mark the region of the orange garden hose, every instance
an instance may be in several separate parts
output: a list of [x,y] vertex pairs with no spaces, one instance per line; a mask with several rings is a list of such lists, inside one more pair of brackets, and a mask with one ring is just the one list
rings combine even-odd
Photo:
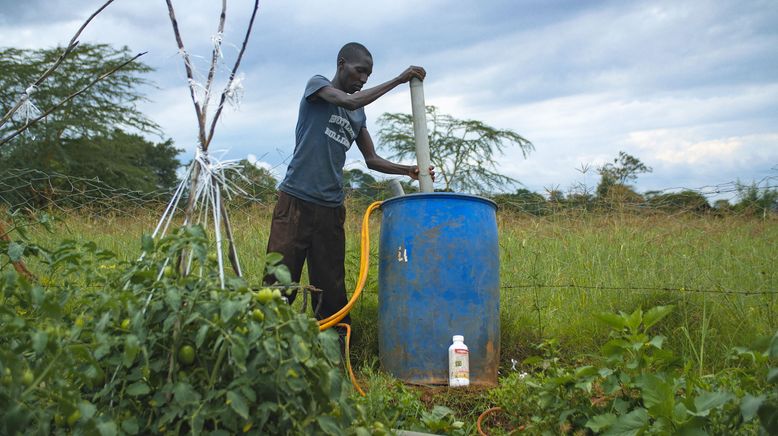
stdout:
[[319,321],[319,330],[323,331],[336,325],[342,327],[346,327],[346,345],[345,349],[346,363],[352,384],[363,397],[365,394],[358,384],[350,363],[350,353],[349,351],[351,330],[349,324],[340,323],[350,311],[361,294],[366,282],[369,265],[369,217],[374,210],[381,206],[382,201],[376,201],[369,205],[363,217],[361,232],[361,239],[360,246],[361,250],[359,275],[355,289],[348,303],[336,313],[326,318]]

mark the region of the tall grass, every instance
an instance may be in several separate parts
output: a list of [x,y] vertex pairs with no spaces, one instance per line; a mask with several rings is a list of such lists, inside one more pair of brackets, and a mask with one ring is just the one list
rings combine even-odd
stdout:
[[[745,345],[778,329],[776,310],[778,287],[778,220],[732,216],[658,215],[623,213],[556,214],[544,218],[498,211],[501,263],[501,288],[502,362],[520,361],[533,353],[532,345],[549,338],[558,338],[564,354],[570,356],[594,352],[607,336],[607,329],[596,322],[593,314],[605,311],[629,311],[661,304],[674,304],[678,309],[661,327],[671,346],[703,372],[723,368],[727,351],[734,345]],[[35,242],[49,247],[64,239],[91,240],[129,260],[139,256],[141,234],[152,231],[161,211],[139,210],[122,216],[94,218],[85,213],[61,214],[53,235],[37,229],[30,234]],[[247,281],[258,286],[261,281],[272,206],[257,205],[231,210],[236,242]],[[380,213],[371,220],[371,268],[363,296],[352,312],[355,333],[354,356],[356,361],[369,361],[377,356],[377,262]],[[347,289],[354,289],[358,268],[360,222],[364,207],[351,203],[347,220]]]

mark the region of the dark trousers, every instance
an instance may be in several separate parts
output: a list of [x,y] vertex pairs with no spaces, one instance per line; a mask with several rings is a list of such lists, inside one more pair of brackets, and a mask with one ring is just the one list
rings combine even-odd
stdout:
[[[298,283],[301,277],[303,264],[307,261],[307,265],[310,284],[324,292],[314,292],[312,296],[312,308],[319,307],[319,312],[315,314],[318,319],[323,319],[335,313],[347,304],[345,285],[345,233],[344,229],[345,215],[345,206],[330,208],[299,199],[279,190],[279,197],[273,213],[267,252],[278,252],[284,257],[282,263],[288,267],[293,281]],[[342,322],[350,324],[350,317],[347,315]],[[296,296],[296,292],[289,297],[291,303]],[[266,283],[274,279],[266,277]]]

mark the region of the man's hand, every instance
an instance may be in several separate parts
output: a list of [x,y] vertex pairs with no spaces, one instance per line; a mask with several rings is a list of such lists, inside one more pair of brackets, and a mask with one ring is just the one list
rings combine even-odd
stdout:
[[[416,180],[420,179],[419,178],[419,170],[418,166],[412,166],[408,175],[413,179]],[[433,182],[435,181],[435,175],[434,168],[431,164],[429,167],[429,173]]]
[[423,81],[426,75],[426,71],[422,67],[418,66],[410,66],[402,73],[398,76],[398,80],[402,83],[408,82],[415,77]]

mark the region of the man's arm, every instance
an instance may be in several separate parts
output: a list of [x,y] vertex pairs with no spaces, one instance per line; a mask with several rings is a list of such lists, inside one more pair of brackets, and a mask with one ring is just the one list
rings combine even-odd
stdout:
[[348,110],[355,110],[371,103],[399,85],[408,82],[411,78],[416,77],[423,80],[426,74],[425,70],[421,67],[415,66],[410,66],[405,71],[395,78],[374,87],[350,94],[331,86],[327,86],[321,89],[314,94],[315,97],[324,99],[326,101],[344,108]]
[[[403,165],[391,162],[381,157],[376,153],[373,141],[366,127],[362,127],[356,139],[356,143],[365,159],[366,164],[369,169],[388,174],[393,174],[406,175],[418,181],[419,171],[418,166],[412,165]],[[434,174],[433,167],[430,166],[429,171],[434,182]]]

